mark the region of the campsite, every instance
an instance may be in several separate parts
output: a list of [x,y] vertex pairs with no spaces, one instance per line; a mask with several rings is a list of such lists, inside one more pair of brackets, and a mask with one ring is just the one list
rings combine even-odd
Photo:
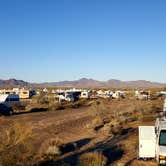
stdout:
[[[156,117],[160,116],[162,109],[163,109],[164,95],[159,95],[160,89],[155,89],[148,98],[138,98],[134,91],[116,90],[119,92],[123,93],[123,97],[115,98],[102,96],[104,95],[105,91],[100,89],[99,92],[104,91],[102,95],[98,95],[95,91],[96,96],[91,93],[92,98],[82,98],[80,93],[80,99],[76,101],[60,101],[52,97],[52,93],[53,91],[56,97],[55,91],[50,89],[47,91],[40,89],[40,95],[37,90],[35,95],[27,99],[20,99],[22,105],[14,106],[14,113],[10,116],[1,116],[0,119],[1,138],[0,153],[2,157],[0,161],[3,165],[12,165],[12,163],[20,165],[41,165],[67,165],[72,166],[80,164],[88,165],[89,164],[98,163],[96,165],[129,165],[134,166],[142,164],[143,165],[156,165],[155,160],[144,161],[143,159],[138,160],[139,154],[138,127],[142,125],[154,125]],[[63,89],[56,91],[62,93]],[[77,88],[73,89],[78,92]]]

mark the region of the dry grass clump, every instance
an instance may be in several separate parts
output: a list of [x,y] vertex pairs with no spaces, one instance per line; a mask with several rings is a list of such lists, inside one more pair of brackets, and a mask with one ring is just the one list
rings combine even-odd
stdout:
[[14,111],[15,112],[17,112],[25,110],[26,106],[24,105],[14,104],[13,103],[12,108]]
[[154,101],[142,101],[136,100],[116,101],[113,103],[105,102],[102,100],[97,100],[97,101],[93,103],[91,107],[91,111],[92,115],[94,118],[91,123],[87,125],[88,128],[93,129],[96,131],[101,131],[107,134],[111,134],[115,135],[120,134],[120,133],[123,128],[123,126],[129,124],[127,123],[135,122],[139,122],[148,121],[156,116],[157,116],[157,112],[162,109],[163,102],[158,100]]
[[132,166],[157,166],[156,162],[150,161],[145,161],[135,160],[129,165]]
[[91,152],[83,154],[79,157],[78,166],[105,166],[107,162],[107,161],[106,157],[101,154],[102,153],[96,152]]
[[15,123],[9,128],[7,128],[2,131],[0,137],[0,165],[6,166],[10,166],[12,165],[16,166],[23,165],[25,162],[26,164],[27,165],[31,165],[33,161],[32,160],[34,152],[33,148],[28,141],[28,140],[33,138],[32,127],[23,123]]
[[49,139],[43,142],[39,150],[38,157],[39,160],[42,161],[51,161],[56,159],[56,157],[60,156],[62,154],[61,149],[62,146],[64,145],[62,140],[59,138],[52,138],[50,139]]
[[41,95],[35,95],[37,96],[33,97],[33,102],[39,104],[49,104],[49,100],[44,93],[39,94]]
[[109,114],[110,116],[109,111],[109,107],[108,109],[107,105],[105,105],[103,101],[98,101],[94,102],[91,106],[91,110],[92,116],[93,116],[95,117],[93,121],[92,122],[92,127],[94,127],[94,128],[98,126],[103,125],[106,123],[108,123],[110,119]]

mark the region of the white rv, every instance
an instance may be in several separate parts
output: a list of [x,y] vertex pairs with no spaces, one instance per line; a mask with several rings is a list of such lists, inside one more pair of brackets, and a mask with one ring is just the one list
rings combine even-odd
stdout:
[[19,105],[20,104],[20,100],[19,95],[13,94],[1,94],[0,97],[0,104],[5,104],[3,105],[11,106],[17,104]]
[[62,93],[59,95],[58,94],[59,102],[64,101],[73,102],[74,100],[74,98],[73,93],[68,92]]
[[137,91],[139,90],[135,91],[135,95],[136,99],[141,100],[149,100],[150,98],[150,92],[142,91]]
[[125,98],[125,93],[122,91],[116,91],[112,93],[112,98],[114,99]]
[[81,94],[80,98],[89,99],[91,97],[92,93],[91,91],[82,91]]
[[30,90],[21,89],[18,94],[21,99],[28,99],[36,94],[35,90],[30,89]]

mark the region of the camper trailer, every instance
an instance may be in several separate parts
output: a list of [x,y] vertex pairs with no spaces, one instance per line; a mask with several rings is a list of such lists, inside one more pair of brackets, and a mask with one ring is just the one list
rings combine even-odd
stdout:
[[91,97],[92,93],[91,91],[85,91],[85,90],[81,92],[81,94],[80,98],[89,99]]
[[35,91],[31,89],[29,90],[21,89],[18,93],[20,98],[23,99],[27,99],[35,95],[37,93]]

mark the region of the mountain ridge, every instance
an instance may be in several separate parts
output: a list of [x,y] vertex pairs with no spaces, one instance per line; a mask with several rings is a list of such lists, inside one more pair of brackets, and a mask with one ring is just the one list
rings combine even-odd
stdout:
[[145,80],[126,81],[123,81],[115,79],[110,79],[106,81],[99,81],[94,79],[82,78],[77,80],[71,81],[64,81],[54,82],[36,83],[32,83],[21,80],[13,79],[4,80],[0,79],[0,88],[19,87],[42,87],[49,86],[64,87],[68,87],[85,88],[99,88],[103,87],[110,88],[159,88],[166,87],[166,83],[153,82]]

